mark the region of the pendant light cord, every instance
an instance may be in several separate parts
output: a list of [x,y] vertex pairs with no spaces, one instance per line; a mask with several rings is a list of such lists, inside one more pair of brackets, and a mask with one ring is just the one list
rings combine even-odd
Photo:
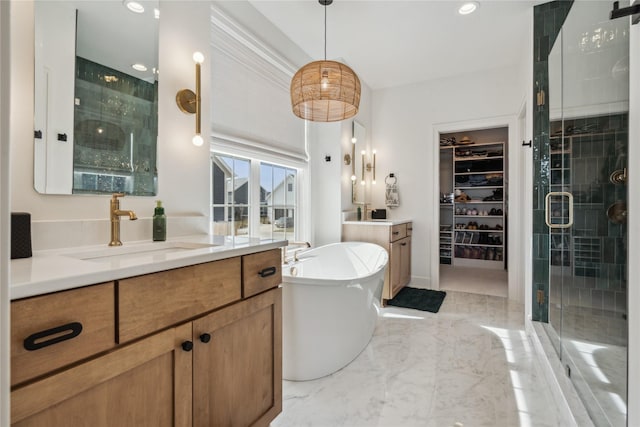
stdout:
[[327,54],[327,28],[327,5],[325,5],[324,8],[324,59],[326,62]]

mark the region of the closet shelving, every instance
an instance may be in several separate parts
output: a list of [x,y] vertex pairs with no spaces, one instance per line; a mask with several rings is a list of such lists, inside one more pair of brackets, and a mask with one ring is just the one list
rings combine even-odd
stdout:
[[[450,178],[452,182],[454,198],[449,210],[449,218],[441,203],[441,216],[440,241],[441,263],[446,263],[442,256],[444,248],[448,242],[443,228],[449,220],[453,226],[451,250],[452,259],[450,263],[457,266],[492,268],[504,268],[505,240],[505,178],[504,173],[505,167],[504,142],[479,142],[467,145],[441,146],[441,169],[443,160],[450,157],[451,167]],[[442,151],[451,151],[451,156],[442,155]]]

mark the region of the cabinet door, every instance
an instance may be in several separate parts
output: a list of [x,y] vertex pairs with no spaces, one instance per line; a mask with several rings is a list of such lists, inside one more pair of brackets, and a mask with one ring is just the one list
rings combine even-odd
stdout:
[[389,276],[390,282],[390,294],[389,298],[393,298],[399,291],[399,290],[410,282],[411,274],[411,237],[406,237],[391,244],[389,266],[390,272]]
[[389,292],[388,299],[392,299],[400,289],[402,286],[402,279],[401,272],[402,274],[401,262],[402,252],[401,247],[402,240],[399,240],[390,244],[389,269]]
[[281,289],[277,288],[210,314],[194,321],[194,370],[193,374],[194,390],[194,426],[267,426],[282,410],[282,337],[281,314]]
[[118,349],[108,354],[15,390],[11,394],[12,425],[21,427],[32,426],[97,427],[192,426],[192,352],[183,350],[183,342],[192,340],[191,322],[162,332]]
[[400,242],[400,249],[401,253],[400,262],[400,280],[401,286],[407,285],[411,280],[411,237],[407,237]]

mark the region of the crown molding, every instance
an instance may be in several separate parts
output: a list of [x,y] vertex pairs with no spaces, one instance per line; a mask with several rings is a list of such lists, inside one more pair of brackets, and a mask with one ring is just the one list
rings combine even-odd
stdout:
[[211,10],[211,45],[213,49],[221,53],[279,87],[288,91],[291,79],[297,68],[279,53],[259,39],[240,24],[212,5]]

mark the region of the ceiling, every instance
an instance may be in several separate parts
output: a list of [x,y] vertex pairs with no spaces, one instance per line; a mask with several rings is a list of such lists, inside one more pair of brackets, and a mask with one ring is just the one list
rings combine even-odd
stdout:
[[[531,16],[528,11],[540,1],[520,0],[480,1],[480,7],[473,14],[464,16],[457,14],[457,8],[464,2],[453,0],[440,1],[432,0],[336,0],[327,9],[327,59],[341,59],[353,68],[362,80],[373,90],[513,65],[523,58],[522,48],[526,48]],[[253,6],[311,57],[315,60],[324,58],[324,7],[316,0],[249,0]]]

